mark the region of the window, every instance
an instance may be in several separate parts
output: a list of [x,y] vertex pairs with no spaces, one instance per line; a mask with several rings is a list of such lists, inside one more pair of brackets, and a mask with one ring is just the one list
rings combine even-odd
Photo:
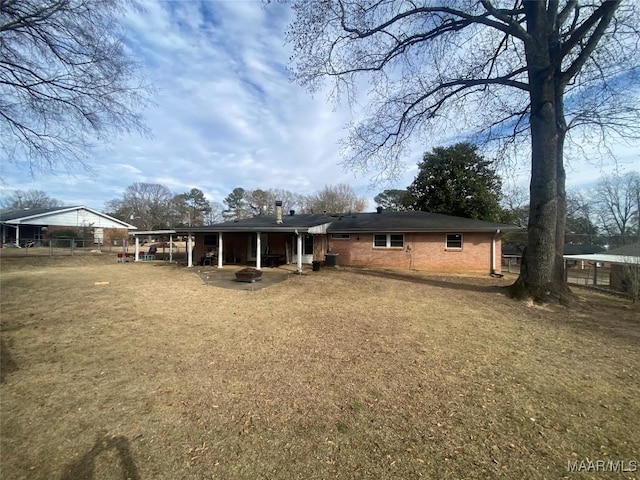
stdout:
[[375,236],[374,234],[374,247],[386,247],[387,245],[386,240],[387,242],[387,235],[376,234]]
[[[314,251],[314,244],[313,235],[303,235],[302,243],[303,245],[303,255],[313,255]],[[293,249],[295,254],[297,254],[297,240],[294,236]]]
[[350,234],[340,233],[333,233],[335,234],[331,234],[331,239],[338,240],[346,240],[350,239]]
[[218,235],[216,234],[205,234],[204,237],[204,242],[203,242],[205,246],[217,246],[218,244]]
[[462,249],[463,243],[463,238],[462,234],[447,234],[446,237],[446,248],[449,249]]
[[403,248],[404,246],[404,235],[402,234],[392,234],[388,237],[390,237],[390,247],[395,248]]
[[374,248],[404,248],[404,234],[374,234]]

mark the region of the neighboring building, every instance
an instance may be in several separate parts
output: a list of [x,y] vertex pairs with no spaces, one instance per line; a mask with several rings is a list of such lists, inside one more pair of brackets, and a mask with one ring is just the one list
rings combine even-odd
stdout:
[[590,262],[595,265],[610,265],[610,281],[609,285],[613,289],[630,293],[634,285],[637,290],[640,271],[640,243],[635,243],[599,253],[587,254],[565,255],[564,257],[567,262],[573,261],[580,262]]
[[[628,245],[613,249],[607,252],[608,254],[620,257],[623,263],[611,265],[610,280],[610,286],[618,290],[632,294],[632,288],[638,290],[640,278],[640,242]],[[634,293],[637,297],[638,292]]]
[[313,262],[325,262],[329,265],[390,267],[445,272],[500,272],[501,233],[508,230],[519,230],[515,226],[418,211],[384,212],[380,209],[377,213],[332,214],[311,214],[297,215],[292,211],[283,216],[280,210],[276,216],[259,216],[249,219],[226,222],[204,227],[184,227],[175,229],[178,234],[193,234],[195,241],[192,258],[195,262],[203,261],[208,251],[215,250],[219,268],[225,264],[254,264],[258,267],[282,263],[309,264]]
[[515,244],[510,244],[502,243],[502,266],[507,267],[507,271],[511,272],[511,267],[520,268],[522,260],[522,256],[524,251],[525,245]]
[[90,237],[95,244],[106,244],[113,238],[127,238],[129,230],[137,229],[134,226],[84,206],[72,206],[37,209],[15,210],[6,210],[0,211],[1,240],[3,245],[12,244],[17,246],[32,245],[40,245],[45,238],[61,230],[69,230],[86,238]]
[[[513,265],[520,266],[525,245],[503,244],[502,249],[503,265]],[[564,255],[578,256],[583,255],[588,255],[603,252],[604,248],[598,245],[568,244],[564,244]],[[567,259],[566,264],[567,268],[578,266],[580,268],[585,268],[585,261],[576,259]]]
[[[596,254],[604,252],[604,247],[597,245],[565,244],[564,249],[564,256],[576,256]],[[585,262],[584,260],[573,260],[567,259],[565,263],[566,268],[575,268],[584,269],[590,266],[589,262]],[[597,266],[599,267],[603,266],[601,261]]]

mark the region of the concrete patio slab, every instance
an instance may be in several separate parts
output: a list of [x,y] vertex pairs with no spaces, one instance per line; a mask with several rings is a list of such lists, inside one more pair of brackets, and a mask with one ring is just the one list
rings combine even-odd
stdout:
[[[197,266],[193,267],[194,272],[198,275],[205,284],[216,287],[237,290],[259,290],[288,280],[293,276],[298,276],[295,265],[285,265],[274,268],[262,268],[262,279],[253,283],[238,281],[236,280],[235,273],[240,270],[247,267],[234,265],[232,266],[226,266],[221,269],[209,266]],[[303,271],[302,275],[306,275],[311,272],[311,268],[303,265]]]

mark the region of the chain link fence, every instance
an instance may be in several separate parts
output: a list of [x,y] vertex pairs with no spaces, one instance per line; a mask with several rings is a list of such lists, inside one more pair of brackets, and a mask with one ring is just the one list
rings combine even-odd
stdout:
[[2,245],[3,250],[3,254],[14,256],[67,256],[80,255],[100,252],[102,253],[117,252],[125,250],[128,246],[126,240],[116,240],[107,244],[96,244],[90,239],[75,237],[57,237],[55,238],[36,240],[22,240],[17,247],[14,242]]
[[[132,258],[135,253],[135,241],[124,239],[115,239],[104,244],[95,243],[92,238],[72,237],[61,237],[36,240],[23,239],[17,247],[14,242],[0,245],[2,256],[9,257],[34,256],[42,256],[55,257],[102,254],[113,254],[114,262],[118,255],[127,254],[127,258]],[[182,242],[173,242],[171,254],[169,247],[169,242],[141,242],[140,249],[141,254],[148,251],[151,246],[156,246],[155,260],[180,261],[186,258],[186,248]]]

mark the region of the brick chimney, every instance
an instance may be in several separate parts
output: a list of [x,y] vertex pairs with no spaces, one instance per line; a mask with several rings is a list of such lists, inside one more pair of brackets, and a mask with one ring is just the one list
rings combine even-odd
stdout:
[[276,210],[276,223],[278,224],[282,224],[283,222],[283,216],[282,201],[279,200],[275,202]]

